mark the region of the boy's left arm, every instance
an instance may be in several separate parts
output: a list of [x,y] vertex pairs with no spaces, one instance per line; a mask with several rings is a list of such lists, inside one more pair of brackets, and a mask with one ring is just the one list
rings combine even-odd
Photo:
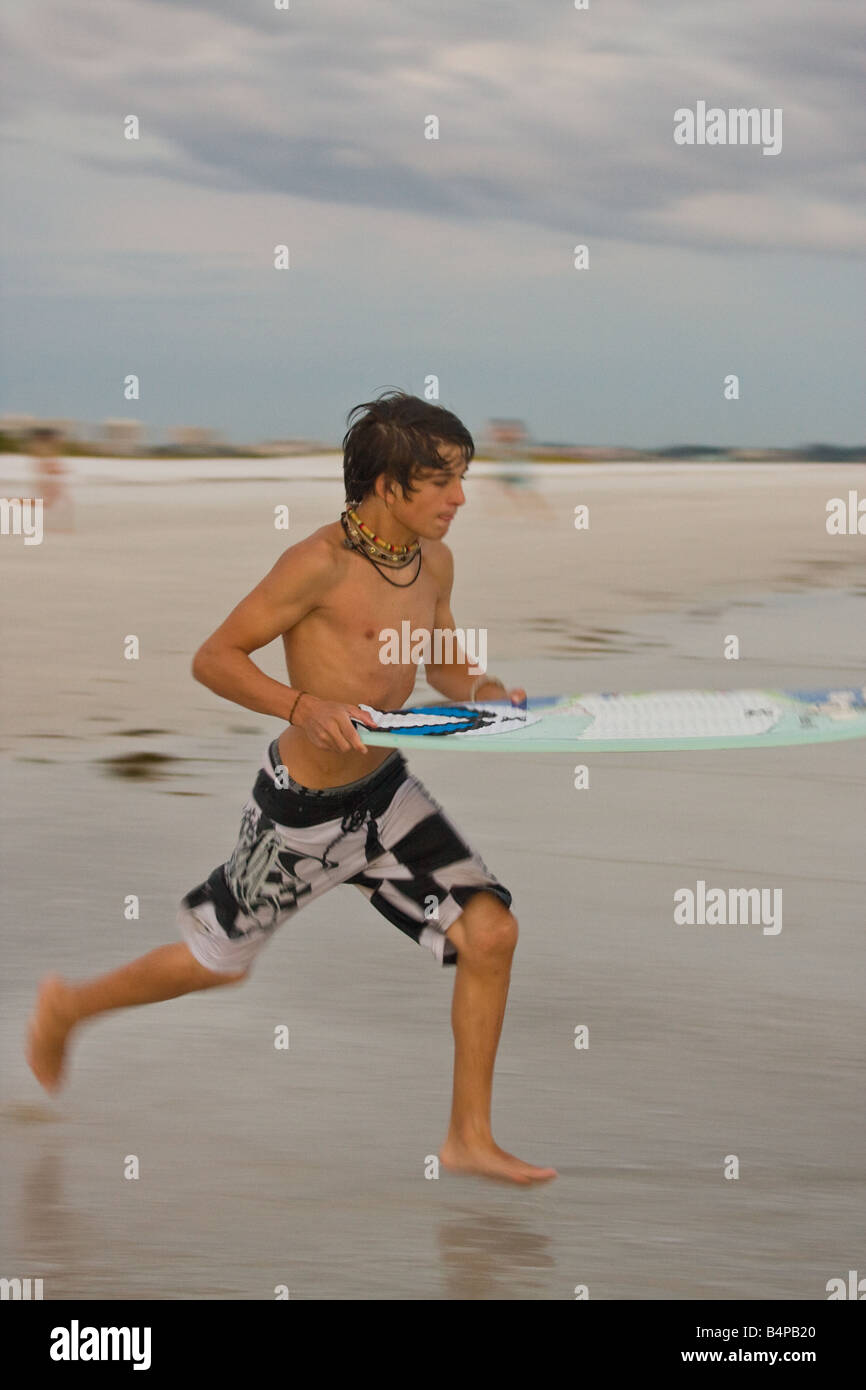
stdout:
[[[455,640],[453,644],[456,659],[448,663],[425,663],[425,673],[428,684],[448,698],[460,702],[475,700],[503,701],[507,698],[514,704],[525,704],[527,696],[523,688],[507,689],[501,680],[494,676],[488,678],[469,663],[461,645]],[[442,543],[439,570],[439,589],[436,606],[434,628],[444,632],[454,632],[456,627],[450,606],[453,583],[453,557],[449,548]]]

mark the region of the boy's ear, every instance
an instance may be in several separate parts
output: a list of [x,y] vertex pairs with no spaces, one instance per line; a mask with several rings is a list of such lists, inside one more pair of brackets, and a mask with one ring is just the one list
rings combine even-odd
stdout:
[[403,490],[395,480],[389,480],[383,472],[376,480],[375,491],[377,495],[381,500],[386,501],[391,497],[398,501],[404,500]]

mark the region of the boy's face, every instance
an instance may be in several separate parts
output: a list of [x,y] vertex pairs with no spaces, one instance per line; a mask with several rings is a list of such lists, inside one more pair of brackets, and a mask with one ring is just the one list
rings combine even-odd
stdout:
[[437,449],[444,462],[442,469],[430,475],[412,478],[413,492],[406,494],[388,485],[383,477],[377,480],[376,490],[386,503],[394,518],[418,536],[428,539],[439,539],[445,536],[458,509],[466,501],[462,483],[468,467],[460,446],[441,443]]

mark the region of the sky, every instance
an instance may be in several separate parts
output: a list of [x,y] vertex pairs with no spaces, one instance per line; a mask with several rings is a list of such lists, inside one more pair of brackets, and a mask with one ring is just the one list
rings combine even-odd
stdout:
[[[861,0],[593,0],[581,11],[569,0],[367,0],[292,0],[287,10],[263,0],[5,0],[3,12],[0,411],[97,421],[106,417],[144,420],[154,438],[176,425],[207,425],[235,442],[298,437],[340,443],[349,409],[393,385],[422,396],[436,381],[439,402],[460,416],[479,441],[489,417],[520,417],[537,440],[656,447],[676,441],[759,446],[863,442],[866,111],[862,98],[866,23]],[[675,144],[675,111],[708,107],[781,110],[782,151],[765,156],[760,145]],[[589,268],[574,269],[574,246],[589,247]],[[125,400],[124,380],[137,375],[141,399]],[[289,269],[274,268],[275,246],[289,247]],[[728,374],[739,377],[739,399],[725,399]],[[127,116],[138,117],[139,139],[124,138]],[[424,138],[434,115],[439,139]]]

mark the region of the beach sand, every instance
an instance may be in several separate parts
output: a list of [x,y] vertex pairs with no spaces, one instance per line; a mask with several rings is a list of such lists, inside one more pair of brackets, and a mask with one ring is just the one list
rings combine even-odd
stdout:
[[[191,680],[191,653],[290,543],[339,514],[340,478],[300,480],[304,461],[285,461],[286,480],[253,481],[272,460],[244,464],[245,482],[198,464],[199,479],[154,484],[73,461],[74,529],[25,548],[19,537],[0,537],[3,590],[0,751],[4,992],[0,1129],[3,1134],[2,1273],[43,1278],[46,1298],[266,1298],[287,1284],[292,1299],[571,1299],[578,1284],[594,1299],[824,1299],[826,1282],[862,1262],[863,814],[866,744],[712,753],[594,755],[587,791],[573,789],[574,756],[462,757],[412,754],[411,765],[513,895],[521,933],[497,1070],[493,1120],[500,1144],[561,1172],[549,1187],[516,1190],[424,1171],[444,1136],[450,1090],[450,973],[386,923],[350,888],[333,892],[276,934],[246,985],[98,1019],[73,1042],[69,1084],[56,1100],[41,1092],[23,1062],[22,1037],[37,980],[50,968],[81,979],[174,938],[177,900],[229,854],[262,749],[280,723],[227,704]],[[866,469],[828,465],[649,466],[546,470],[537,488],[507,490],[473,466],[466,505],[450,532],[457,572],[453,608],[458,625],[488,628],[488,667],[534,694],[576,690],[864,684],[866,538],[827,536],[825,502],[866,486]],[[672,893],[703,878],[709,885],[782,888],[784,928],[674,926]],[[278,643],[256,658],[269,674],[284,677]],[[289,533],[274,530],[274,506],[290,506]],[[590,530],[574,530],[575,505],[590,506]],[[726,635],[740,637],[740,661],[723,659]],[[128,634],[140,638],[140,660],[123,659]],[[289,1026],[289,1051],[274,1049],[274,1028]],[[123,916],[128,894],[140,897],[139,920]],[[138,1156],[141,1177],[124,1179],[126,1156]],[[577,1026],[589,1027],[589,1048],[574,1049]]]

